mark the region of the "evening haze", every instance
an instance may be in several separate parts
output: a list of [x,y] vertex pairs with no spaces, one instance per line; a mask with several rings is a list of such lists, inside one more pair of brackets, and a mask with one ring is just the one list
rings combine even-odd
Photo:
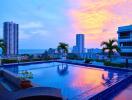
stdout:
[[2,39],[3,31],[3,22],[8,21],[12,21],[19,24],[20,29],[19,32],[19,45],[20,49],[42,49],[51,48],[49,47],[55,48],[58,44],[60,42],[64,42],[68,43],[71,48],[75,43],[75,38],[76,34],[80,33],[85,34],[85,46],[91,48],[100,47],[100,43],[105,40],[107,40],[111,38],[117,38],[117,27],[119,26],[132,24],[132,0],[1,0],[0,7],[1,7],[0,12],[0,36]]

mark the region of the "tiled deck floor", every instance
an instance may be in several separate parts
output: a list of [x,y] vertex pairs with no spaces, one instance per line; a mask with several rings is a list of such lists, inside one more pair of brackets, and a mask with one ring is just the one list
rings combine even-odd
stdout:
[[132,84],[130,84],[127,88],[120,92],[113,100],[132,100]]

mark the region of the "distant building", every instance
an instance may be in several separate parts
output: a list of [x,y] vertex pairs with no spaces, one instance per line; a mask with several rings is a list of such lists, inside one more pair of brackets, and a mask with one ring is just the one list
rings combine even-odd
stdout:
[[102,50],[97,48],[89,48],[91,49],[87,49],[87,54],[88,58],[91,58],[96,59],[98,57],[96,56],[102,53]]
[[128,25],[130,26],[124,26],[118,27],[118,33],[117,31],[118,35],[118,44],[121,50],[121,56],[126,57],[130,57],[131,59],[132,55],[132,25]]
[[84,53],[84,34],[77,34],[76,37],[76,46],[78,50],[78,53]]
[[6,54],[9,55],[17,55],[18,53],[18,36],[19,28],[18,24],[16,24],[12,22],[4,22],[3,27],[4,41],[6,45]]
[[56,49],[50,48],[49,48],[47,52],[49,53],[47,54],[55,54],[56,53]]
[[87,49],[87,53],[101,53],[103,51],[101,49],[95,48],[89,48],[91,49]]
[[77,45],[73,46],[72,52],[75,53],[84,53],[85,50],[84,45],[84,34],[77,34],[76,37],[76,44]]
[[72,53],[78,53],[78,49],[77,46],[73,46]]

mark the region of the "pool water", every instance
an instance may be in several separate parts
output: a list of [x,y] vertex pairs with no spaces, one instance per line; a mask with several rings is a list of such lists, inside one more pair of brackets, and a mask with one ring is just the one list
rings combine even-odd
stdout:
[[[69,99],[73,99],[79,97],[91,96],[99,92],[113,84],[118,81],[124,77],[125,77],[126,72],[119,71],[115,70],[106,70],[102,68],[87,67],[79,65],[60,63],[54,62],[52,63],[35,64],[22,66],[7,67],[7,69],[14,72],[14,73],[18,73],[22,71],[23,70],[27,70],[33,74],[32,82],[33,82],[41,86],[50,87],[60,88],[63,96],[69,98]],[[83,94],[88,93],[85,95]]]

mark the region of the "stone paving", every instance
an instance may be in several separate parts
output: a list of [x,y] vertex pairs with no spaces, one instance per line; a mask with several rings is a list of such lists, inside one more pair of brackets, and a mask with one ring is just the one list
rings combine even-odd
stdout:
[[132,84],[130,84],[127,88],[121,91],[113,100],[132,100]]

